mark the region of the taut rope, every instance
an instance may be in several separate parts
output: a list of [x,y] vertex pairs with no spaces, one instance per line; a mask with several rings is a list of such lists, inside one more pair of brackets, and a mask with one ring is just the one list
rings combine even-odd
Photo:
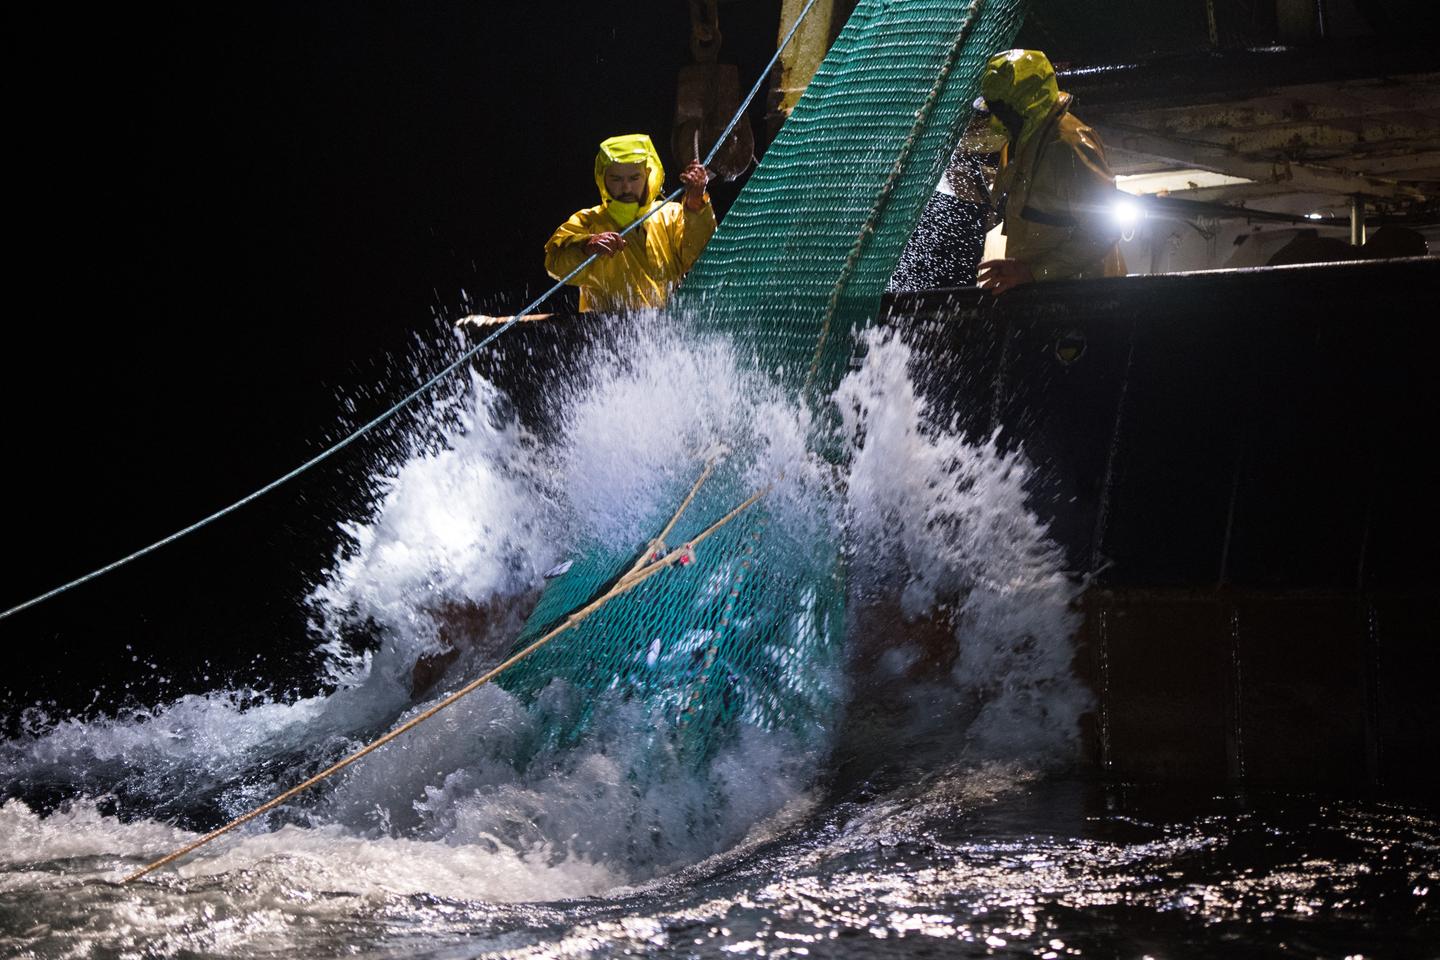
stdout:
[[[656,574],[678,562],[683,554],[679,550],[646,564],[651,551],[647,548],[646,555],[605,593],[569,614],[562,623],[481,676],[415,717],[301,783],[193,842],[153,862],[123,879],[121,883],[126,884],[179,859],[239,826],[281,805],[407,732],[497,677],[600,609],[611,600],[632,590]],[[768,486],[756,492],[688,543],[692,547],[701,543],[765,495],[770,490]],[[712,460],[664,529],[669,530],[689,505],[699,487],[715,468]]]

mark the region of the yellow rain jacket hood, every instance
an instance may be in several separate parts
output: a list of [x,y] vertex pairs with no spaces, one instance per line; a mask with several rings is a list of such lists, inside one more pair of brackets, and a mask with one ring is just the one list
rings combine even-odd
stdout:
[[1020,130],[1014,140],[1016,148],[1027,140],[1044,124],[1061,100],[1054,69],[1047,57],[1039,51],[1015,49],[996,55],[989,60],[981,79],[980,92],[993,116],[1002,122],[1006,114],[1019,118]]
[[[661,161],[650,137],[644,134],[627,134],[609,138],[601,142],[595,161],[594,177],[602,202],[620,226],[627,226],[649,209],[649,205],[663,195],[664,171]],[[619,202],[610,196],[604,182],[605,173],[609,166],[618,163],[641,163],[648,167],[646,202],[636,204]]]
[[[659,210],[625,236],[625,247],[614,255],[601,254],[569,283],[580,286],[580,311],[609,313],[664,306],[671,291],[694,264],[716,229],[716,218],[707,196],[701,209],[692,211],[679,202],[663,202],[664,170],[651,139],[642,133],[612,137],[602,142],[594,163],[594,178],[602,203],[576,212],[554,232],[545,246],[545,267],[555,280],[566,277],[588,258],[584,245],[593,235],[621,231],[658,204]],[[643,204],[623,204],[610,196],[604,185],[604,172],[612,163],[645,163],[648,169],[648,194]]]

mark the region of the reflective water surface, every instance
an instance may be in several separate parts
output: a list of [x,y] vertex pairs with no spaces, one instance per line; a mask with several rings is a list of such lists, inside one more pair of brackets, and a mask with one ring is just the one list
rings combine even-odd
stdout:
[[[104,855],[67,856],[47,823],[7,810],[3,821],[52,855],[28,861],[13,859],[15,833],[0,878],[0,943],[11,956],[455,957],[714,956],[1353,957],[1431,957],[1440,952],[1440,823],[1430,809],[1398,803],[1274,793],[1237,794],[1113,787],[1036,776],[1012,765],[955,768],[894,784],[862,784],[834,803],[805,803],[739,847],[656,881],[579,899],[504,904],[430,893],[388,894],[371,883],[367,871],[411,871],[422,888],[428,865],[443,874],[458,865],[433,862],[424,846],[378,849],[347,884],[324,868],[325,847],[295,853],[280,839],[260,858],[216,872],[163,874],[122,889],[112,879],[137,860]],[[497,861],[478,855],[474,869],[495,869]]]

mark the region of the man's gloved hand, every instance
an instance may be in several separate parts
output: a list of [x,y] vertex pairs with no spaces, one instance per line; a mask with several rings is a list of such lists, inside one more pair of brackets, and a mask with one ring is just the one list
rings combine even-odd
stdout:
[[977,280],[980,288],[995,295],[999,295],[1022,284],[1033,282],[1034,278],[1030,268],[1022,261],[1014,259],[998,259],[985,261],[979,264]]
[[680,173],[679,178],[686,188],[683,200],[685,208],[693,212],[701,209],[705,204],[705,188],[709,179],[709,171],[697,160],[692,160],[690,164]]
[[624,249],[627,241],[617,232],[612,231],[592,235],[585,241],[583,249],[587,255],[602,253],[607,256],[612,256]]

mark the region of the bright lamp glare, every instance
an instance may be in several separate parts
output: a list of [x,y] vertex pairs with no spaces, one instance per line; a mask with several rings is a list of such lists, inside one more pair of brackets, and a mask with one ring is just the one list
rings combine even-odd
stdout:
[[1313,212],[1305,214],[1305,218],[1311,220],[1319,220],[1323,218],[1322,214],[1318,212]]
[[1111,209],[1111,214],[1121,229],[1127,232],[1134,229],[1141,217],[1141,209],[1135,201],[1127,199],[1121,199],[1114,202]]

